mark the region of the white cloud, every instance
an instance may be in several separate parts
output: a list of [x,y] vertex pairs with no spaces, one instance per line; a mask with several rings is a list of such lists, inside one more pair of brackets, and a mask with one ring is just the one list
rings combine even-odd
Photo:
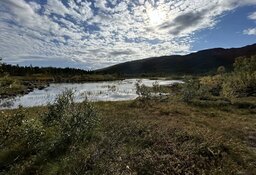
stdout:
[[256,35],[256,28],[251,28],[244,30],[243,33],[247,35]]
[[[256,35],[256,28],[249,28],[245,30],[244,29],[243,34],[248,35]],[[254,20],[256,23],[256,12],[252,13],[248,16],[248,19]]]
[[[39,4],[35,1],[28,2],[23,0],[0,0],[0,40],[5,42],[0,42],[0,51],[1,55],[11,62],[29,62],[25,58],[34,59],[33,63],[42,63],[42,59],[51,63],[55,63],[58,59],[62,62],[67,62],[74,66],[80,64],[89,69],[97,68],[121,62],[148,57],[175,54],[184,54],[190,51],[193,34],[203,29],[209,28],[213,28],[216,24],[219,18],[223,13],[244,5],[251,5],[256,4],[255,0],[188,0],[136,0],[132,1],[128,0],[119,1],[101,0],[93,2],[84,0],[70,0],[66,1],[54,0],[48,0],[46,5]],[[255,32],[254,28],[243,31],[247,34]],[[249,19],[255,19],[255,14],[251,14]],[[73,64],[74,60],[77,64]]]
[[256,20],[256,12],[253,13],[248,16],[249,19]]
[[62,2],[58,0],[48,0],[47,3],[46,7],[45,5],[46,10],[46,14],[48,14],[55,13],[64,17],[67,14],[69,14],[69,9],[65,7],[63,3],[62,5]]

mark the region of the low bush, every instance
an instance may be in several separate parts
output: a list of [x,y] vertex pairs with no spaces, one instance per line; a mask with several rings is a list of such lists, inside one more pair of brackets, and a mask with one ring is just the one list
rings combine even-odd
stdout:
[[200,84],[199,80],[195,80],[191,79],[190,80],[186,80],[186,82],[182,85],[181,96],[182,100],[185,102],[189,102],[196,98],[200,99],[204,99],[208,97],[209,95],[209,89],[205,86],[201,84]]
[[59,128],[60,134],[63,138],[67,139],[69,138],[77,142],[83,141],[87,137],[97,124],[99,120],[97,111],[93,105],[86,99],[82,103],[76,104],[74,101],[74,94],[72,90],[66,90],[61,94],[57,97],[56,102],[52,105],[48,106],[49,111],[43,115],[43,120],[45,125],[49,127],[54,126]]
[[230,74],[223,83],[222,90],[222,94],[226,97],[232,98],[243,97],[252,96],[256,96],[256,70],[255,72],[251,74],[244,72]]
[[150,99],[151,95],[152,95],[151,88],[150,88],[145,85],[140,82],[142,81],[137,81],[135,85],[136,87],[136,93],[139,97],[140,98],[144,101]]
[[0,147],[1,149],[7,146],[8,146],[9,143],[13,142],[17,139],[21,139],[19,136],[21,132],[23,124],[23,119],[24,121],[25,116],[22,110],[20,109],[19,111],[12,116],[10,116],[2,112],[0,120]]
[[230,98],[245,97],[252,96],[256,96],[256,56],[251,56],[253,57],[245,58],[237,58],[234,64],[234,72],[231,73],[226,76],[222,86],[222,92],[223,96]]
[[201,84],[209,89],[209,93],[214,96],[219,96],[221,94],[223,81],[224,81],[224,76],[222,75],[216,75],[214,76],[206,76],[201,78],[200,80],[200,84]]
[[245,57],[237,58],[234,64],[234,71],[229,73],[225,73],[225,67],[219,67],[217,71],[217,75],[211,76],[205,76],[199,79],[200,80],[195,80],[191,79],[186,81],[186,82],[183,86],[181,94],[182,94],[182,99],[187,102],[195,98],[204,98],[216,96],[220,96],[228,99],[232,101],[232,100],[236,98],[247,97],[256,97],[256,55],[251,57]]
[[1,116],[0,123],[0,173],[9,174],[37,174],[36,172],[49,161],[61,159],[61,156],[68,155],[78,149],[82,145],[89,141],[99,121],[99,117],[98,112],[92,103],[91,103],[86,99],[81,103],[76,104],[74,101],[74,93],[70,90],[66,90],[56,98],[55,102],[47,107],[46,112],[40,116],[27,116],[25,111],[21,108],[17,110],[17,112],[12,115],[7,115],[3,112]]

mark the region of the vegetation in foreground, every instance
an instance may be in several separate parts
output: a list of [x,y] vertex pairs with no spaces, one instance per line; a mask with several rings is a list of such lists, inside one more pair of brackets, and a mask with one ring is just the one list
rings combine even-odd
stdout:
[[[218,74],[211,77],[205,77],[195,80],[188,80],[184,84],[171,87],[162,87],[155,83],[152,89],[137,83],[137,92],[140,97],[136,101],[118,102],[104,102],[90,103],[86,100],[79,104],[74,104],[72,92],[68,91],[59,96],[54,104],[44,107],[1,111],[0,124],[1,129],[0,142],[0,174],[7,174],[181,174],[255,174],[256,170],[256,105],[255,88],[254,84],[255,66],[250,67],[255,60],[255,56],[247,59],[243,62],[237,59],[234,72],[226,73],[223,67],[218,69]],[[235,81],[238,77],[238,82],[245,82],[234,86],[227,86],[228,81]],[[244,75],[249,78],[244,79]]]
[[251,174],[255,173],[256,157],[255,153],[256,143],[256,126],[255,109],[242,108],[232,105],[222,105],[200,106],[173,100],[166,102],[156,101],[142,107],[140,101],[118,102],[100,102],[93,104],[85,103],[74,105],[70,96],[64,95],[53,105],[47,107],[11,110],[1,111],[1,139],[0,164],[1,174]]

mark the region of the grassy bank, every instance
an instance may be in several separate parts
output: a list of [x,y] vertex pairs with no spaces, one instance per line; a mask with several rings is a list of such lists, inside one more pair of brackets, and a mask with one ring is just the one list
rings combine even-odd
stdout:
[[48,82],[46,81],[28,81],[23,77],[17,77],[5,76],[0,78],[0,99],[9,98],[14,97],[18,95],[23,95],[28,93],[32,91],[37,88],[42,89],[48,86]]
[[87,75],[65,76],[57,76],[35,75],[32,75],[28,76],[0,76],[0,99],[12,97],[14,97],[18,95],[23,95],[28,93],[38,88],[38,89],[42,89],[46,87],[51,83],[79,83],[90,82],[111,81],[119,80],[123,79],[123,78],[113,75]]
[[40,124],[42,113],[47,113],[48,109],[44,107],[2,111],[1,117],[20,112],[24,114],[26,119],[33,119],[39,122],[37,125],[42,126],[45,133],[43,139],[36,142],[29,149],[23,145],[19,144],[25,140],[12,140],[8,147],[1,148],[0,155],[1,174],[105,174],[252,174],[256,172],[256,156],[255,152],[256,146],[256,120],[255,116],[256,112],[255,108],[240,107],[236,105],[224,105],[216,103],[205,106],[194,103],[184,103],[178,100],[173,99],[162,102],[158,100],[142,105],[139,100],[123,102],[98,102],[93,104],[99,113],[99,120],[93,131],[87,136],[85,141],[81,142],[73,142],[67,143],[63,141],[62,147],[47,153],[41,149],[50,149],[48,144],[52,143],[51,139],[60,137],[53,134],[59,132],[57,128]]

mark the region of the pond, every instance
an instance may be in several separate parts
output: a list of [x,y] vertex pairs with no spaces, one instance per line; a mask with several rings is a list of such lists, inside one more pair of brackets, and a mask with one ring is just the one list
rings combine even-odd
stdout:
[[20,106],[26,107],[43,106],[53,102],[57,95],[64,91],[66,89],[70,89],[74,90],[76,102],[80,102],[84,100],[85,94],[90,101],[119,101],[132,100],[137,98],[135,83],[139,80],[147,86],[152,86],[157,81],[159,85],[171,85],[177,83],[182,83],[182,81],[176,80],[159,80],[139,79],[124,79],[126,80],[115,81],[80,83],[68,83],[50,84],[50,86],[46,88],[41,90],[37,89],[30,93],[23,96],[20,96],[13,99],[3,100],[0,103],[0,109],[13,108],[17,108]]

